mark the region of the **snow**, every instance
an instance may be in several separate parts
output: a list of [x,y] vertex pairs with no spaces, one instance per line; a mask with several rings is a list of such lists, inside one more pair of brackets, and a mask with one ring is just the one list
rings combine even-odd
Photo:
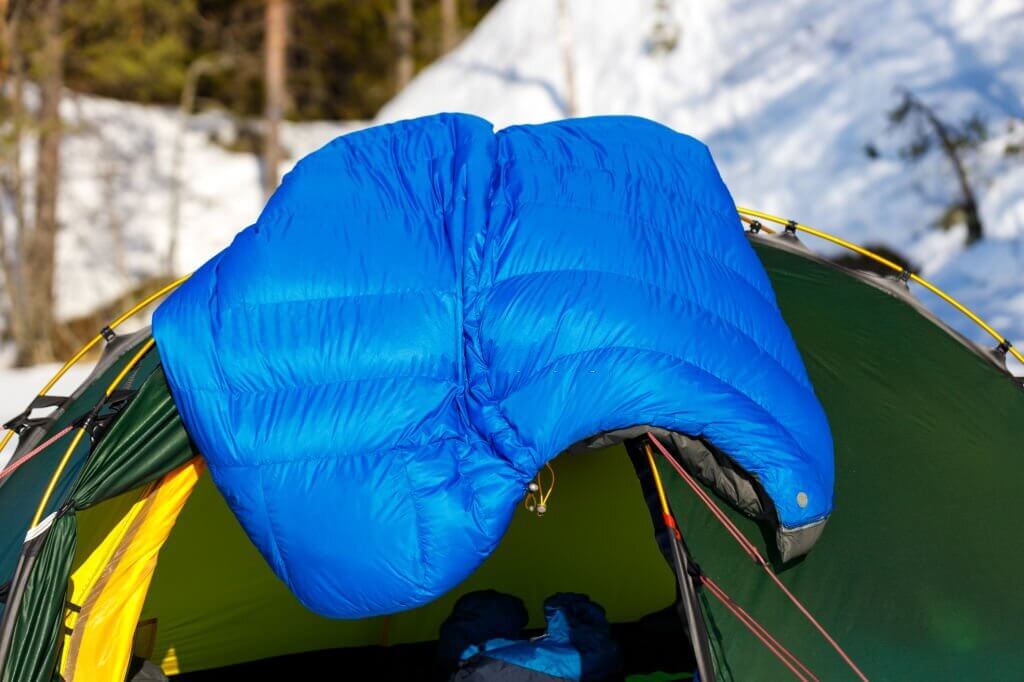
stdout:
[[[225,247],[236,233],[254,221],[263,205],[258,156],[230,151],[222,140],[233,127],[225,114],[215,112],[187,117],[184,127],[176,109],[170,107],[146,106],[68,92],[61,105],[66,129],[61,151],[61,180],[58,216],[61,227],[57,247],[57,315],[64,318],[85,314],[147,278],[164,271],[171,224],[175,147],[183,139],[179,246],[173,269],[178,275],[191,271]],[[339,135],[366,124],[355,122],[285,123],[282,133],[284,146],[291,158],[285,167]],[[34,144],[25,144],[25,169],[33,168]]]
[[[997,328],[1024,346],[1024,158],[1002,153],[1009,143],[1024,146],[1024,11],[1017,0],[849,0],[838,4],[807,0],[670,0],[681,41],[673,51],[660,55],[649,49],[657,0],[569,0],[580,115],[634,113],[652,118],[708,142],[738,203],[796,219],[860,243],[893,245],[921,267],[923,274],[973,308]],[[229,150],[231,124],[225,113],[209,112],[181,119],[173,107],[143,106],[68,92],[62,111],[66,124],[59,212],[57,313],[64,318],[86,313],[163,269],[170,226],[175,146],[184,129],[180,246],[173,268],[180,275],[205,262],[255,219],[263,203],[257,156]],[[423,71],[377,118],[382,122],[448,110],[480,114],[500,126],[563,118],[566,99],[556,0],[502,0],[456,51]],[[992,137],[970,160],[988,237],[965,251],[962,226],[944,233],[931,226],[956,192],[951,174],[940,156],[912,165],[898,158],[906,134],[892,129],[885,114],[897,104],[896,87],[907,87],[951,121],[977,114],[985,119]],[[293,161],[338,135],[367,125],[365,121],[286,124],[282,137]],[[959,331],[991,346],[984,333],[932,295],[920,291],[922,300]],[[881,152],[876,160],[864,153],[869,143]],[[812,247],[831,253],[829,244],[811,241]],[[32,145],[26,145],[26,168],[31,168]]]
[[[892,245],[922,267],[923,273],[1024,346],[1024,155],[1005,157],[1003,150],[1009,142],[1024,143],[1024,9],[1016,0],[847,0],[839,4],[806,0],[675,0],[670,3],[681,32],[677,49],[661,56],[648,49],[655,18],[655,0],[570,0],[579,115],[632,114],[647,116],[708,143],[738,204],[797,219],[859,243]],[[429,67],[380,113],[380,120],[389,121],[448,110],[476,113],[500,127],[563,118],[566,99],[556,0],[503,0],[454,53]],[[992,137],[971,160],[988,238],[965,251],[963,227],[944,234],[931,226],[957,191],[944,159],[935,155],[913,165],[898,158],[906,134],[891,128],[886,115],[898,102],[897,88],[907,88],[949,120],[958,121],[976,114],[984,118]],[[983,332],[931,294],[921,291],[922,300],[946,321],[975,340],[994,345]],[[881,152],[877,160],[864,153],[869,143]],[[814,248],[831,253],[828,243],[809,242]]]

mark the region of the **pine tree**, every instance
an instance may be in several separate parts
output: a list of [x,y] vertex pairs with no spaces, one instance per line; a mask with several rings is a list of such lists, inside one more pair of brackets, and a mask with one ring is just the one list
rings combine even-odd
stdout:
[[193,33],[197,15],[195,0],[70,0],[65,0],[63,21],[69,38],[67,56],[67,82],[71,88],[108,96],[142,102],[174,102],[182,88],[186,69],[193,57]]
[[[67,37],[67,84],[74,90],[141,102],[178,104],[192,64],[215,55],[232,59],[232,67],[204,74],[197,86],[196,103],[215,103],[242,117],[264,117],[265,109],[263,43],[266,0],[64,0],[63,20]],[[369,119],[418,68],[442,55],[495,4],[494,0],[304,0],[289,3],[289,30],[294,39],[287,45],[287,116],[299,119]]]

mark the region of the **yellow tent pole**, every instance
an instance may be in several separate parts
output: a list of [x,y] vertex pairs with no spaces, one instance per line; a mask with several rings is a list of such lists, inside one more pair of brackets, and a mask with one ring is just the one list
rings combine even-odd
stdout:
[[[115,330],[124,322],[157,300],[171,292],[187,280],[190,275],[186,275],[170,283],[164,287],[143,299],[116,318],[108,325],[108,329]],[[44,395],[74,366],[103,339],[103,333],[98,333],[84,345],[59,369],[42,389],[37,393],[37,397]],[[0,453],[4,450],[14,434],[12,430],[7,430],[0,441]]]
[[654,457],[651,448],[649,444],[645,444],[645,451],[652,474],[662,513],[665,518],[670,517],[671,513],[659,471],[655,463]]
[[[59,479],[86,432],[88,426],[84,423],[77,431],[54,472],[38,506],[30,526],[34,528],[39,522]],[[155,345],[155,340],[151,337],[146,341],[126,364],[108,386],[103,397],[108,398],[128,374]]]
[[[756,210],[743,207],[737,207],[738,212],[743,216],[748,216],[768,221],[810,234],[845,248],[877,262],[898,273],[904,273],[903,267],[870,250],[815,228],[777,216]],[[1016,358],[1024,364],[1024,354],[1011,345],[1008,339],[1003,336],[971,310],[959,301],[945,292],[929,281],[914,273],[908,273],[909,279],[932,292],[967,317],[997,341],[999,345],[1005,347]]]

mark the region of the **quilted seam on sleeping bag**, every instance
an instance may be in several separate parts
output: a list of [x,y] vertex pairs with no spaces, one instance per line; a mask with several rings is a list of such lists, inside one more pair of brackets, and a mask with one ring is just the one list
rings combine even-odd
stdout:
[[439,115],[346,134],[299,162],[253,225],[203,267],[155,312],[154,333],[177,405],[221,492],[264,557],[303,603],[326,616],[352,618],[400,611],[428,602],[460,583],[493,551],[536,470],[571,444],[599,432],[643,423],[704,437],[760,482],[784,528],[801,527],[827,517],[832,505],[832,445],[829,429],[767,279],[739,224],[733,203],[704,144],[644,119],[608,116],[494,131],[487,121],[466,115]]

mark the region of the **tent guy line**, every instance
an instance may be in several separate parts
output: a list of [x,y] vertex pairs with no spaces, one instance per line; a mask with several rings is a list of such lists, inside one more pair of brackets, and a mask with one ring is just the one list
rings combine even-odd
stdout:
[[[758,550],[728,518],[722,510],[700,486],[694,478],[677,461],[653,433],[648,432],[647,436],[662,455],[715,517],[737,541],[744,550],[766,573],[779,588],[846,663],[862,682],[868,682],[868,679],[847,653],[796,596],[788,589]],[[660,479],[655,480],[660,488]]]

